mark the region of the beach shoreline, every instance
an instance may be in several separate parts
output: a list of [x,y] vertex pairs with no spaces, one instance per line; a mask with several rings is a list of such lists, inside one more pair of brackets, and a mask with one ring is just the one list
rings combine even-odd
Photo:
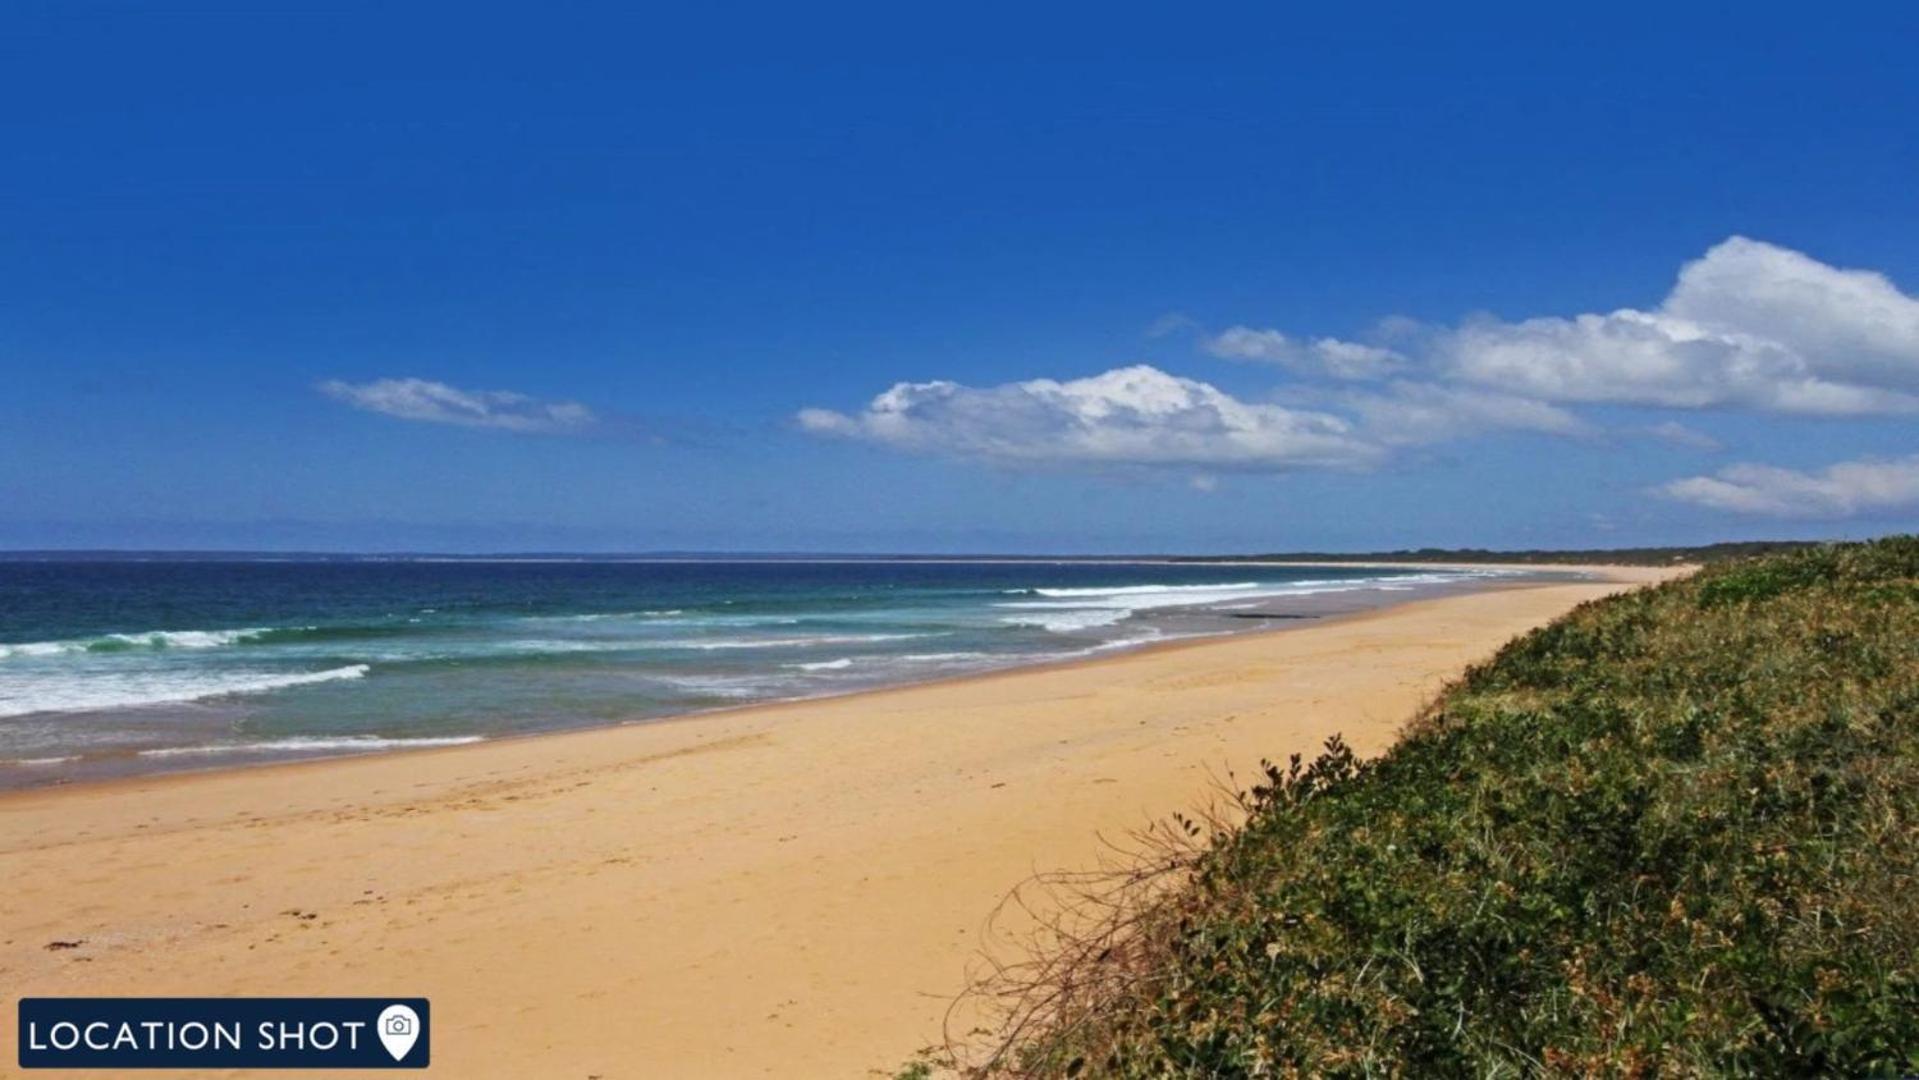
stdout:
[[[1425,598],[1473,591],[1607,577],[1607,567],[1401,563],[1353,565],[1273,562],[1239,565],[1246,568],[1426,571],[1401,580],[1392,578],[1296,592],[1261,593],[1254,585],[1218,587],[1224,598],[1190,605],[1162,605],[1132,613],[1121,625],[1132,627],[1133,638],[1086,645],[1083,640],[1055,653],[960,653],[972,662],[864,678],[849,684],[761,694],[725,704],[696,704],[667,710],[635,704],[627,713],[477,730],[464,726],[422,728],[402,717],[390,717],[371,732],[328,731],[322,718],[316,727],[281,729],[281,737],[222,738],[224,727],[257,729],[245,695],[219,706],[225,717],[202,709],[200,703],[148,705],[131,714],[145,717],[139,725],[126,723],[112,712],[49,713],[70,730],[148,728],[164,740],[171,718],[191,716],[197,736],[174,736],[183,742],[48,746],[36,756],[0,757],[0,795],[45,787],[101,784],[141,777],[248,769],[387,753],[410,753],[509,740],[704,717],[768,705],[827,700],[1026,670],[1042,670],[1172,645],[1326,622]],[[351,666],[363,675],[380,666],[370,681],[386,686],[385,658],[348,654],[319,662],[321,667]],[[768,666],[765,675],[788,676],[793,667],[846,667],[850,659],[829,664]],[[182,637],[285,632],[271,629],[246,631],[183,631]],[[1249,589],[1250,604],[1233,595],[1228,590]],[[271,706],[277,694],[250,699]],[[1227,570],[1235,563],[1201,564]],[[1069,598],[1044,603],[1072,604]]]
[[1384,750],[1420,703],[1464,665],[1580,602],[1674,574],[1674,569],[1603,568],[1603,581],[1501,584],[1258,632],[1149,644],[1121,652],[798,701],[752,705],[609,727],[520,735],[463,745],[98,780],[0,793],[0,874],[22,885],[0,900],[0,978],[19,995],[424,995],[435,1001],[435,1064],[450,1075],[846,1075],[894,1064],[939,1036],[938,1019],[979,949],[980,922],[1004,893],[1033,871],[1090,865],[1100,839],[1195,804],[1213,777],[1314,748],[1335,731],[1364,754]]

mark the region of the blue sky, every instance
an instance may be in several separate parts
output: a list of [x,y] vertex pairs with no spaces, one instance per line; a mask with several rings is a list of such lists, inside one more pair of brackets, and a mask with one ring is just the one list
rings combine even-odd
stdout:
[[1919,151],[1913,8],[1849,6],[1820,18],[1745,10],[1522,11],[1026,8],[651,11],[350,7],[212,14],[94,5],[31,5],[0,15],[0,546],[496,550],[1181,551],[1454,546],[1589,546],[1881,533],[1919,525]]

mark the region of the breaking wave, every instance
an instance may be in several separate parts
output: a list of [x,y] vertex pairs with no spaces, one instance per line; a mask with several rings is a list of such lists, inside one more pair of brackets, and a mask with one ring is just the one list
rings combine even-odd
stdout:
[[95,673],[57,680],[36,680],[18,689],[0,682],[0,717],[49,712],[73,712],[191,702],[235,695],[257,694],[303,685],[364,678],[370,666],[355,664],[321,671],[275,675],[253,673],[163,672]]

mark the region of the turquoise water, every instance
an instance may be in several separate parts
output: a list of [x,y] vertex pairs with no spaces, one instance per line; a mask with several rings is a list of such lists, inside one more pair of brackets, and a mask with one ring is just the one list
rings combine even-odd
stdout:
[[59,778],[469,741],[509,734],[661,717],[759,701],[830,694],[1275,624],[1271,616],[1319,614],[1475,583],[1485,572],[1146,563],[841,561],[95,560],[0,560],[0,786]]

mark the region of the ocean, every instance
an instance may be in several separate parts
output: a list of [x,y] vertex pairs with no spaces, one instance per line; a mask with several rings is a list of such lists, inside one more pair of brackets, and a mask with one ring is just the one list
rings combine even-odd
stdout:
[[1477,587],[1510,572],[1149,562],[842,560],[401,559],[368,557],[315,559],[0,559],[0,788],[153,771],[477,741],[506,735],[647,720],[763,701],[827,695],[1018,665],[1075,658],[1151,643],[1283,625],[1432,593]]

